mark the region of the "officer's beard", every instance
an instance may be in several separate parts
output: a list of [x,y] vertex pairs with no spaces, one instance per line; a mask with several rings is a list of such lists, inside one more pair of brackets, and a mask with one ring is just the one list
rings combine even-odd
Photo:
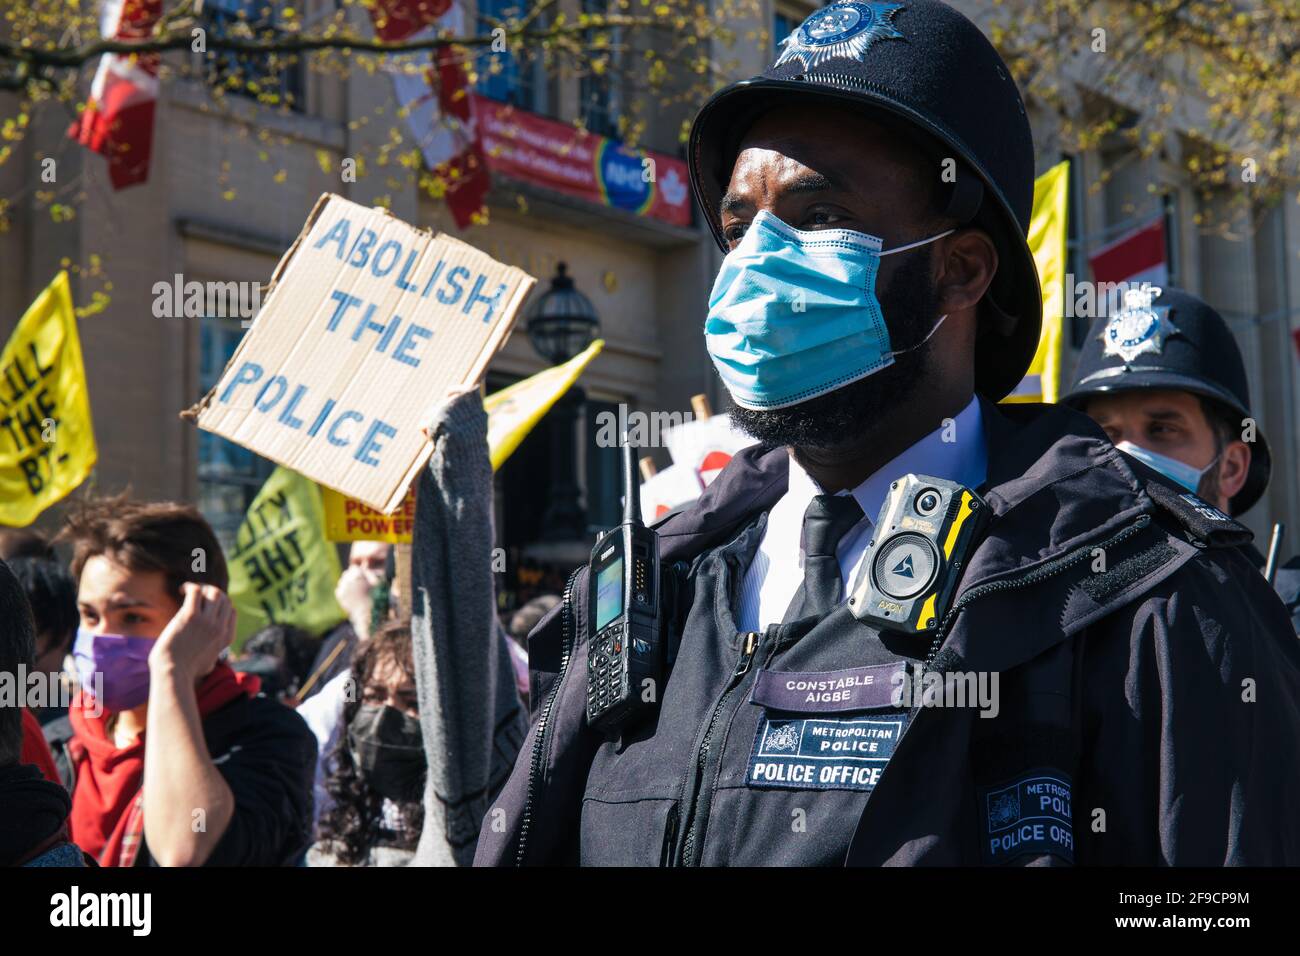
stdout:
[[902,411],[925,380],[932,342],[926,340],[938,321],[939,293],[931,278],[930,248],[906,257],[879,298],[894,352],[922,345],[898,355],[890,366],[831,392],[785,408],[773,410],[754,410],[733,406],[730,412],[731,421],[746,434],[767,445],[828,448],[856,443],[865,432],[876,429],[891,416]]

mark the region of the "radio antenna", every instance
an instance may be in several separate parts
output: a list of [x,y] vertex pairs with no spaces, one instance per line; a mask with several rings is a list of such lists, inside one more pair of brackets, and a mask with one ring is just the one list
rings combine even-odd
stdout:
[[637,526],[642,524],[639,494],[639,480],[635,458],[635,453],[629,441],[628,434],[624,431],[621,444],[624,499],[623,523]]

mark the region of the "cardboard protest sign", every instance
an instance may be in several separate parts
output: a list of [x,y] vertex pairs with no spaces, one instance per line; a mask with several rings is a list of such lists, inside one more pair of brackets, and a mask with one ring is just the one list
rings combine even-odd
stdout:
[[475,385],[510,332],[519,309],[535,280],[519,269],[501,264],[463,241],[411,227],[382,209],[369,209],[329,193],[319,200],[300,235],[277,266],[265,304],[214,389],[186,414],[200,426],[387,514],[395,510],[433,449],[419,427],[427,412],[444,398],[448,387]]
[[97,454],[80,345],[67,272],[60,272],[24,314],[0,357],[0,525],[28,526],[43,510],[65,497],[87,477],[96,462]]
[[228,560],[230,575],[229,594],[238,612],[236,650],[256,631],[270,624],[292,625],[320,636],[346,617],[333,594],[342,570],[335,548],[325,540],[320,490],[312,482],[281,466],[271,474],[250,506],[236,535],[235,546]]
[[324,505],[326,539],[333,542],[376,541],[395,543],[411,543],[415,513],[415,492],[413,484],[399,508],[389,515],[369,507],[362,502],[328,488],[321,488]]

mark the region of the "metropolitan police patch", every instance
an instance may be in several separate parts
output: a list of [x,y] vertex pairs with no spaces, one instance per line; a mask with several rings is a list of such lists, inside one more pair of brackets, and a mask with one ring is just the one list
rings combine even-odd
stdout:
[[759,723],[747,771],[747,786],[754,788],[870,791],[875,787],[905,730],[908,718],[905,712],[867,717],[850,716],[804,717],[766,713]]
[[1104,345],[1103,355],[1118,356],[1126,364],[1145,352],[1158,354],[1162,351],[1165,340],[1179,331],[1169,319],[1170,307],[1153,305],[1152,300],[1160,296],[1161,289],[1145,285],[1140,289],[1126,291],[1124,309],[1116,314],[1106,325],[1100,337]]
[[1005,863],[1024,855],[1053,855],[1069,863],[1074,863],[1074,850],[1071,779],[1068,775],[1053,769],[1029,771],[1018,778],[997,786],[978,789],[982,827],[981,852],[984,863],[989,865]]
[[890,22],[897,11],[906,7],[903,3],[849,1],[829,5],[811,15],[781,43],[784,48],[774,67],[795,59],[801,62],[805,70],[813,69],[826,60],[837,58],[862,59],[868,48],[878,39],[904,39]]

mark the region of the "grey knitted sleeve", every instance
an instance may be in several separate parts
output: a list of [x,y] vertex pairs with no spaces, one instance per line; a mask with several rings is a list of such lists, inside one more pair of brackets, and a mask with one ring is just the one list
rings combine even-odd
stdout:
[[516,690],[508,651],[497,616],[492,567],[492,474],[487,445],[487,417],[477,388],[444,404],[430,425],[435,447],[428,466],[419,476],[412,553],[412,638],[422,732],[428,762],[424,825],[412,865],[471,865],[484,812],[509,774],[527,729],[526,716]]

